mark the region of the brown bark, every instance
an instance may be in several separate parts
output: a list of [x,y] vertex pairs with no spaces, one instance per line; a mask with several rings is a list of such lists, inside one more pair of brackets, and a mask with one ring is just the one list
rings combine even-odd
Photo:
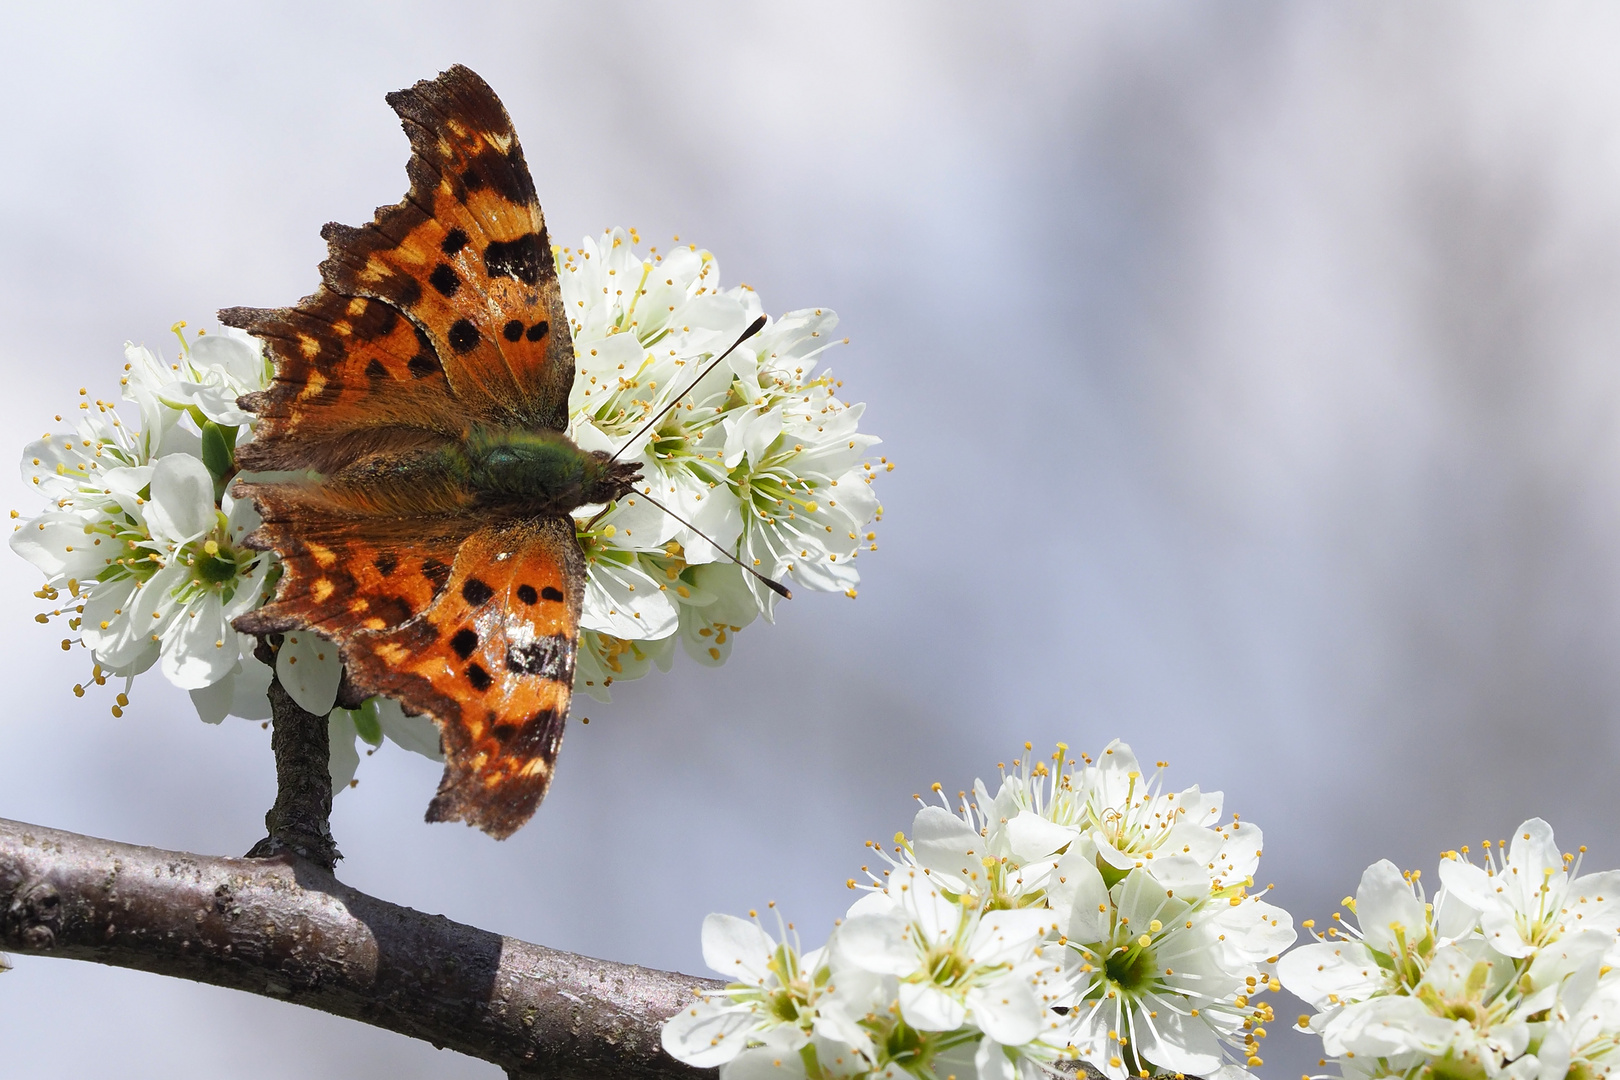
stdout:
[[713,1075],[681,1064],[662,1052],[658,1035],[662,1021],[692,999],[693,989],[718,985],[707,980],[556,951],[387,903],[342,885],[323,867],[289,853],[254,859],[217,858],[123,844],[0,819],[0,949],[104,963],[262,994],[382,1027],[495,1063],[514,1076],[647,1080]]
[[[304,711],[293,699],[277,677],[273,675],[268,694],[272,710],[272,751],[276,761],[277,797],[265,820],[268,835],[247,852],[249,858],[264,858],[286,853],[305,859],[331,872],[340,856],[329,826],[333,794],[329,767],[330,739],[328,718]],[[274,671],[280,634],[261,639],[254,655]]]

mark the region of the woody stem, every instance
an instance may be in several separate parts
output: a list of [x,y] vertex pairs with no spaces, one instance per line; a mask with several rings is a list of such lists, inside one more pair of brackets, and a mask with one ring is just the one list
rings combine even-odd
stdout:
[[[277,677],[273,677],[268,693],[272,711],[272,749],[275,757],[277,777],[277,798],[265,818],[268,834],[247,853],[248,858],[264,858],[286,853],[300,856],[330,872],[341,857],[330,830],[329,819],[333,796],[329,765],[330,748],[328,718],[307,712],[296,703]],[[254,655],[274,670],[280,635],[262,636]]]
[[[230,859],[140,847],[0,819],[0,947],[10,952],[84,960],[246,991],[380,1027],[494,1063],[512,1077],[552,1080],[713,1080],[714,1072],[681,1064],[660,1049],[663,1020],[693,1002],[693,990],[717,991],[721,983],[561,952],[406,908],[358,892],[295,857]],[[94,1020],[95,1002],[86,1002],[79,1011]]]

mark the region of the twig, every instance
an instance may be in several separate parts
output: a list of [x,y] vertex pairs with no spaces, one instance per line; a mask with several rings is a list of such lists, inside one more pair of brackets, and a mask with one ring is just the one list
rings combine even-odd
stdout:
[[712,981],[556,951],[387,903],[344,886],[320,867],[289,853],[262,859],[217,858],[128,845],[0,819],[0,949],[73,958],[179,977],[273,997],[412,1036],[497,1064],[516,1077],[543,1076],[557,1080],[684,1080],[713,1073],[680,1064],[662,1051],[658,1033],[663,1020],[692,1000],[693,988],[713,988]]
[[[274,676],[268,692],[272,710],[272,749],[276,760],[277,796],[265,819],[268,835],[247,852],[249,858],[264,858],[286,853],[297,855],[331,871],[341,856],[328,825],[333,797],[329,765],[330,745],[328,719],[303,710]],[[274,671],[281,635],[262,637],[254,654]]]

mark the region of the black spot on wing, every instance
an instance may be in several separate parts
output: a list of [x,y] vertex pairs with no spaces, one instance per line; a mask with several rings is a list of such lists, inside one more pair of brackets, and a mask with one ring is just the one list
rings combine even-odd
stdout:
[[420,284],[413,278],[399,274],[395,279],[397,283],[395,296],[391,298],[404,307],[413,307],[420,301],[422,293]]
[[521,320],[514,319],[507,322],[503,328],[503,336],[510,342],[518,342],[522,337],[524,332],[524,328]]
[[484,250],[484,259],[487,273],[492,277],[506,276],[533,286],[539,281],[545,265],[544,256],[549,253],[542,250],[542,237],[536,233],[529,233],[510,241],[492,241]]
[[435,347],[431,339],[420,327],[415,327],[414,331],[418,346],[417,353],[406,365],[415,378],[424,378],[442,370]]
[[541,595],[543,599],[554,602],[560,602],[564,600],[564,594],[559,590],[552,586],[547,586],[542,589]]
[[391,575],[397,568],[397,556],[390,552],[381,552],[374,561],[374,565],[382,576],[386,577]]
[[439,263],[429,275],[429,281],[438,292],[447,298],[453,297],[459,289],[462,283],[454,269],[448,263]]
[[574,655],[574,641],[562,635],[547,635],[524,645],[509,645],[505,659],[507,670],[516,674],[539,675],[560,680],[566,678],[571,680]]
[[447,337],[450,345],[459,354],[464,354],[475,348],[481,339],[477,329],[470,320],[463,318],[453,323],[449,329]]
[[478,645],[478,634],[470,628],[462,628],[453,635],[450,641],[450,645],[460,659],[467,660]]
[[425,648],[435,643],[440,635],[439,630],[429,620],[421,619],[402,623],[390,633],[394,641],[407,649],[414,650]]
[[492,684],[492,679],[488,672],[480,665],[475,662],[467,666],[466,673],[467,679],[477,691],[482,692],[487,690]]
[[516,590],[519,598],[523,603],[533,605],[538,599],[538,594],[532,585],[523,584]]
[[436,590],[442,589],[448,580],[451,570],[449,565],[435,558],[430,557],[422,562],[421,572],[430,582]]
[[365,370],[367,377],[373,380],[387,378],[388,374],[386,367],[378,360],[373,358],[368,364]]
[[383,337],[391,333],[400,316],[396,309],[387,304],[370,304],[365,311],[365,317],[373,323],[370,334],[371,338]]
[[454,227],[446,235],[441,245],[441,249],[445,255],[452,256],[456,254],[469,243],[468,234],[459,227]]
[[537,200],[531,177],[519,145],[514,138],[504,156],[506,168],[502,170],[492,170],[493,177],[500,191],[515,203],[529,203]]
[[467,579],[462,588],[461,592],[465,601],[474,606],[482,605],[494,595],[494,591],[488,584],[477,578],[473,577]]
[[506,745],[505,749],[510,756],[543,761],[549,767],[555,760],[563,728],[562,716],[548,708],[527,719],[517,731],[514,739]]
[[469,192],[489,187],[506,199],[521,206],[534,203],[536,199],[533,184],[519,146],[514,140],[505,152],[487,143],[474,155],[459,177]]
[[529,327],[525,335],[530,342],[537,342],[543,338],[549,331],[549,324],[547,320],[542,320]]
[[491,730],[495,739],[503,744],[510,742],[512,738],[518,734],[520,730],[518,725],[507,722],[503,722],[495,725]]
[[383,620],[385,625],[396,626],[412,618],[415,613],[414,609],[402,597],[388,596],[372,600],[369,606],[369,614]]

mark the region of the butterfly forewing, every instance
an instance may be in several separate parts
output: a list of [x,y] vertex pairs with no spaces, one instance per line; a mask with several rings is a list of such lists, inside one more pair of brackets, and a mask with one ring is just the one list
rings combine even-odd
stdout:
[[567,400],[574,373],[574,359],[548,234],[523,154],[508,116],[487,84],[465,67],[454,67],[436,79],[388,96],[400,116],[415,151],[408,167],[412,190],[399,205],[378,209],[374,223],[357,229],[332,223],[323,230],[331,251],[321,270],[328,285],[341,294],[383,299],[405,311],[433,342],[453,390],[471,411],[498,414],[509,420],[560,431],[567,428]]
[[332,470],[345,464],[390,429],[457,437],[466,425],[466,407],[451,395],[444,371],[429,339],[391,305],[361,297],[347,297],[323,288],[290,309],[231,308],[218,313],[223,324],[249,330],[264,340],[275,364],[276,374],[268,390],[243,399],[260,418],[255,440],[242,448],[237,463],[246,470]]

